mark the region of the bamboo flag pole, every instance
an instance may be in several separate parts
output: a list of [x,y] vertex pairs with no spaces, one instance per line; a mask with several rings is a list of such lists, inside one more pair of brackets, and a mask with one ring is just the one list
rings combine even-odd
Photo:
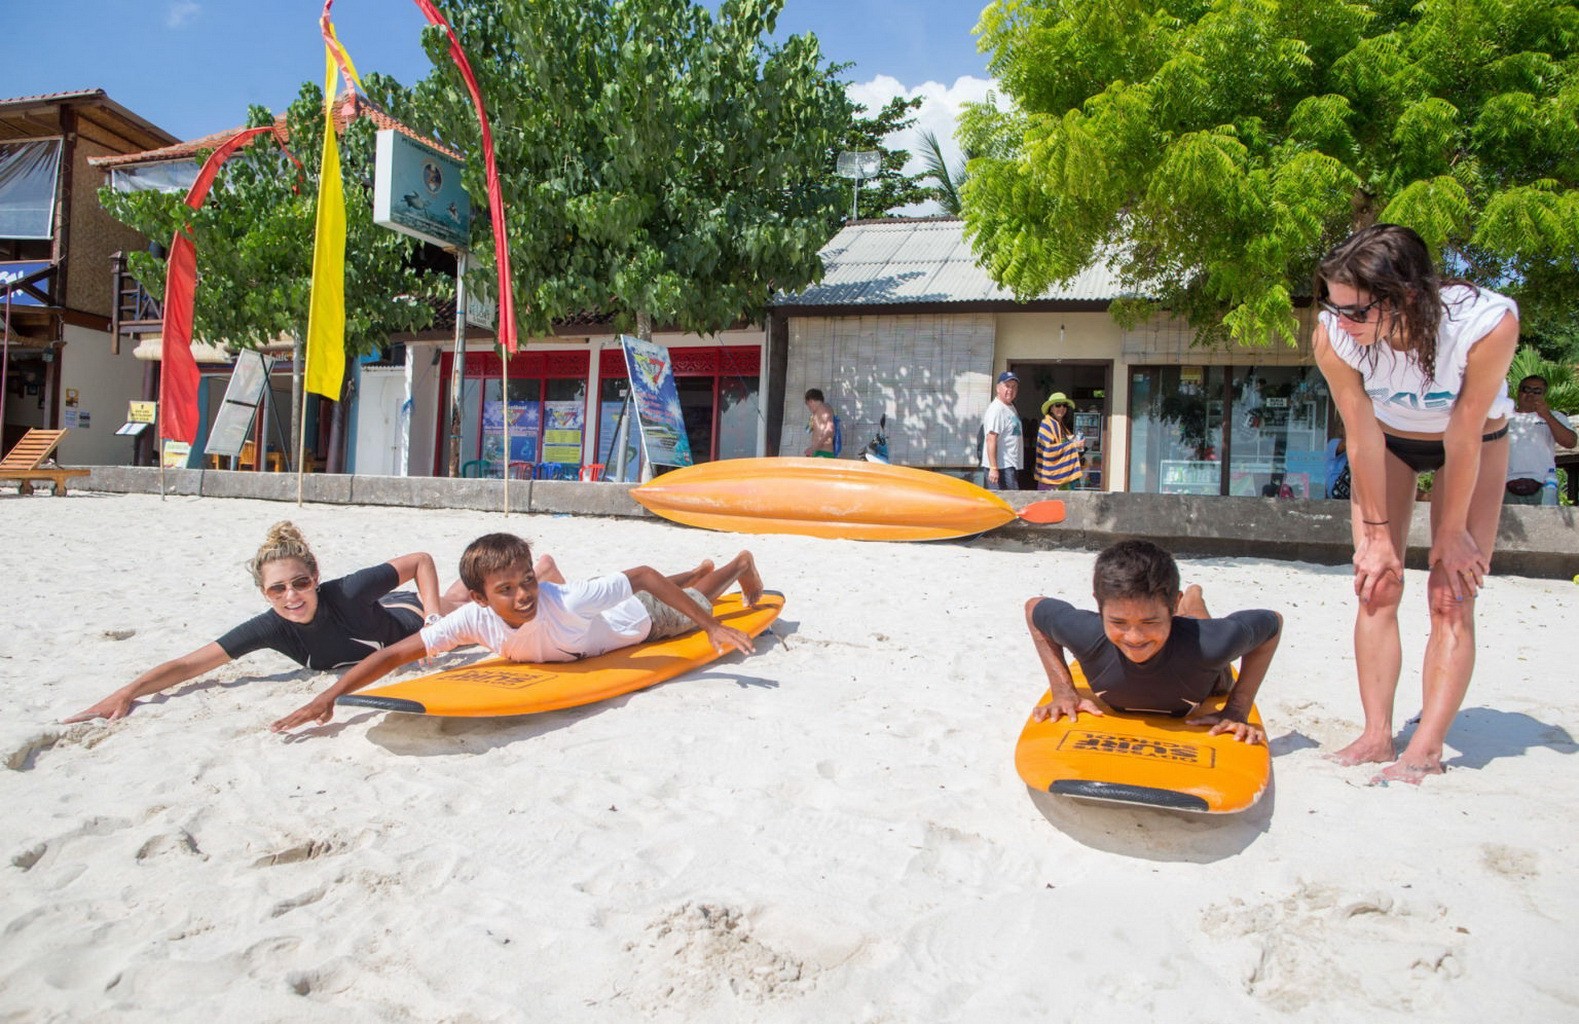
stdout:
[[502,417],[504,448],[504,481],[503,512],[505,516],[509,516],[509,485],[512,459],[510,417],[510,405],[508,395],[509,374],[508,370],[509,354],[501,344],[500,349],[502,365],[501,381],[503,402]]

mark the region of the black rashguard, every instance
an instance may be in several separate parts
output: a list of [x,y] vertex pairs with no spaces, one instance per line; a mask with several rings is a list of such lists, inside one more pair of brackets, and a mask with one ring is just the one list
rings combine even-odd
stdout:
[[1033,623],[1048,639],[1070,652],[1079,662],[1093,692],[1114,709],[1187,715],[1211,695],[1225,667],[1279,633],[1279,620],[1274,612],[1263,610],[1238,611],[1221,618],[1202,619],[1174,616],[1168,639],[1159,653],[1144,663],[1131,662],[1107,637],[1099,613],[1078,609],[1063,600],[1045,598],[1033,609]]
[[375,651],[393,644],[418,631],[423,624],[419,597],[408,591],[390,593],[399,583],[398,571],[386,562],[319,585],[318,609],[312,621],[304,625],[287,621],[271,609],[233,628],[216,641],[233,660],[264,647],[275,650],[308,668],[321,670],[356,664]]

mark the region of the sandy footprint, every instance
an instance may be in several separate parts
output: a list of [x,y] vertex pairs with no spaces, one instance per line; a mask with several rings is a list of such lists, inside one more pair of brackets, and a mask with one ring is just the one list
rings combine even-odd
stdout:
[[1259,901],[1232,900],[1205,910],[1201,928],[1215,937],[1245,939],[1246,958],[1240,967],[1244,991],[1279,1012],[1300,1012],[1325,1000],[1358,999],[1378,1009],[1401,1013],[1429,1013],[1443,1004],[1446,984],[1465,972],[1466,939],[1464,931],[1455,928],[1445,906],[1412,902],[1383,893],[1351,894],[1331,886],[1303,884],[1283,899]]
[[634,961],[631,983],[619,996],[645,1014],[661,1011],[697,1013],[717,1002],[755,1004],[794,997],[810,989],[816,972],[797,957],[764,944],[753,935],[750,919],[738,908],[711,902],[687,902],[653,919],[640,939],[625,946]]

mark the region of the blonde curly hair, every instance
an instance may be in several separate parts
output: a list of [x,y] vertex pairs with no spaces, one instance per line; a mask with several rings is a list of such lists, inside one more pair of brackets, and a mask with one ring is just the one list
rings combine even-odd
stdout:
[[317,577],[319,572],[316,560],[300,530],[290,521],[280,521],[270,528],[262,545],[248,565],[256,584],[262,588],[262,567],[272,562],[289,558],[301,559],[312,576]]

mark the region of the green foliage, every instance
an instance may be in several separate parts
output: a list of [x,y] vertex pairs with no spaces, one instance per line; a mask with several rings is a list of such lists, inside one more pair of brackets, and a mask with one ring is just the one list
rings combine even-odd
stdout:
[[924,170],[922,177],[933,182],[930,198],[936,201],[946,214],[958,217],[963,211],[962,190],[968,175],[968,164],[973,154],[968,150],[964,153],[965,165],[957,167],[950,167],[939,140],[933,132],[927,131],[922,134]]
[[[299,169],[269,136],[263,136],[225,163],[203,208],[195,212],[184,206],[184,196],[149,192],[123,194],[102,188],[99,201],[112,215],[165,246],[181,224],[190,224],[195,242],[199,278],[194,311],[194,337],[241,347],[256,347],[305,333],[309,307],[318,173],[323,134],[323,92],[316,84],[306,83],[287,112],[290,151],[303,166]],[[419,274],[412,264],[416,241],[371,223],[375,126],[361,117],[350,123],[340,146],[346,198],[346,349],[353,356],[379,350],[392,332],[418,330],[432,322],[432,307],[422,300],[451,292],[443,279]],[[129,270],[152,295],[164,294],[166,263],[145,252],[128,256]],[[375,74],[365,81],[386,96],[401,91],[394,81]],[[250,127],[274,122],[268,110],[254,106],[247,115]]]
[[[643,318],[707,334],[761,314],[774,288],[801,289],[822,273],[818,253],[840,215],[839,180],[831,175],[831,156],[852,125],[851,106],[812,35],[768,43],[782,0],[723,0],[715,14],[688,0],[444,0],[440,4],[462,41],[489,109],[505,200],[519,318],[525,331],[543,334],[555,320],[585,312],[611,312],[626,331]],[[415,122],[469,155],[466,185],[479,202],[485,194],[477,118],[441,30],[429,29],[423,39],[436,71],[417,88],[408,112]],[[477,240],[478,263],[492,265],[491,238]],[[481,268],[468,283],[492,291]],[[487,233],[487,218],[475,218],[479,235]]]
[[1003,112],[974,107],[961,118],[961,139],[976,155],[963,193],[966,228],[992,276],[1024,299],[1100,260],[1110,264],[1133,294],[1124,316],[1165,307],[1186,316],[1204,341],[1295,341],[1294,308],[1321,254],[1352,231],[1380,219],[1414,226],[1454,271],[1518,296],[1528,332],[1569,337],[1579,299],[1579,2],[1563,0],[1200,0],[1166,6],[1157,0],[998,0],[984,11],[977,31],[1014,109]]
[[1536,348],[1522,344],[1516,353],[1508,374],[1509,393],[1515,395],[1519,381],[1536,374],[1547,381],[1546,403],[1554,410],[1569,415],[1579,415],[1579,379],[1572,365],[1545,359]]
[[[933,192],[925,182],[926,175],[906,175],[902,170],[911,157],[907,150],[888,148],[884,140],[913,126],[915,120],[914,113],[923,102],[920,97],[909,99],[894,96],[875,115],[867,116],[867,108],[858,105],[853,108],[851,123],[836,150],[829,155],[828,173],[832,175],[838,151],[875,150],[881,154],[881,166],[877,177],[861,180],[858,204],[859,219],[872,219],[891,215],[895,209],[922,204],[933,197]],[[835,177],[835,186],[847,196],[853,189],[852,180]],[[849,210],[849,203],[840,206],[841,216]]]

